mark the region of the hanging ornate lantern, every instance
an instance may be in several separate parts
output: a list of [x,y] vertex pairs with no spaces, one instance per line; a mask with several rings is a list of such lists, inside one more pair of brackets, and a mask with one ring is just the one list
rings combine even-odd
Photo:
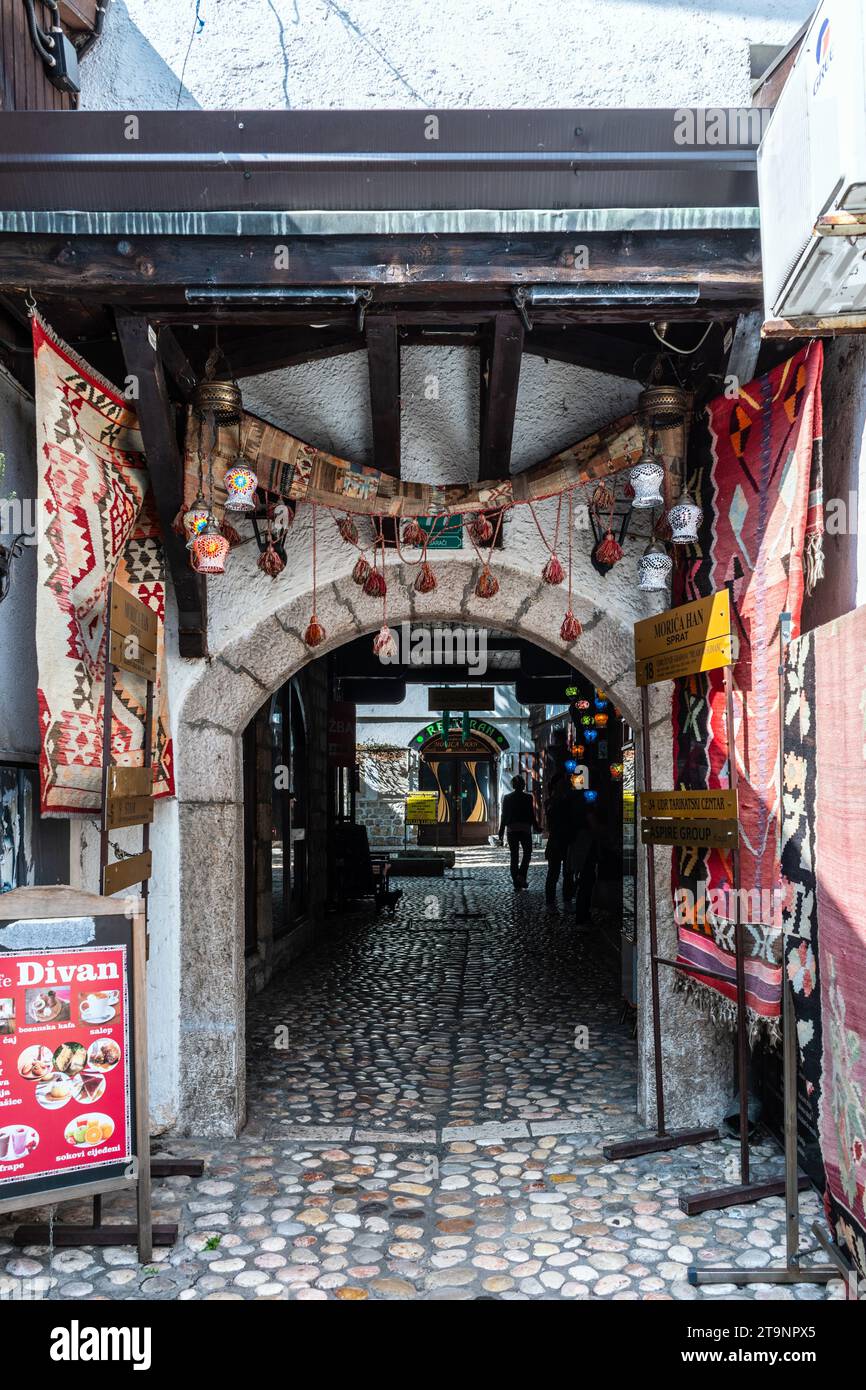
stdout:
[[204,528],[192,541],[192,552],[197,572],[207,574],[223,574],[225,570],[225,560],[230,547],[229,542],[222,534],[212,516],[210,516]]
[[611,763],[609,769],[611,779],[615,781],[621,781],[624,773],[624,765],[621,763]]
[[593,702],[596,710],[602,711],[607,708],[608,701],[606,697],[596,694]]
[[638,565],[639,590],[643,592],[666,591],[674,563],[662,544],[656,540],[652,540],[647,546]]
[[598,792],[593,789],[585,789],[583,793],[585,800],[590,803],[594,803],[598,797]]
[[587,728],[584,732],[584,736],[587,742],[592,743],[598,739],[598,731],[593,728]]
[[584,714],[581,718],[581,725],[585,728],[591,727],[593,722],[592,716],[588,714]]
[[632,505],[635,510],[649,510],[664,506],[664,500],[660,490],[665,478],[665,469],[647,442],[641,457],[630,471],[630,482],[634,488],[635,494]]
[[609,717],[607,713],[596,713],[594,717],[594,721],[596,728],[602,729],[607,727]]
[[234,380],[206,379],[199,380],[193,392],[191,404],[195,413],[201,417],[212,414],[217,425],[226,425],[240,422],[242,415],[242,398],[240,389]]
[[577,762],[573,759],[567,759],[564,763],[564,770],[569,773],[575,773],[577,769]]
[[211,517],[209,505],[200,491],[198,496],[184,514],[182,519],[183,529],[186,539],[187,549],[192,549],[193,543],[197,535],[203,533]]
[[656,385],[647,388],[641,392],[638,401],[638,414],[649,426],[661,429],[670,429],[683,422],[689,412],[691,404],[691,395],[680,387]]
[[576,744],[573,749],[575,755],[578,760],[582,759],[585,753],[585,744]]
[[693,544],[698,541],[698,527],[702,519],[702,510],[686,489],[666,514],[671,530],[671,541],[676,545]]
[[585,699],[581,699],[577,701],[577,707],[580,711],[589,710],[590,706],[590,702]]
[[227,496],[226,501],[226,509],[231,511],[246,512],[255,510],[256,502],[255,496],[258,485],[258,478],[254,471],[242,462],[238,462],[225,471],[224,484]]

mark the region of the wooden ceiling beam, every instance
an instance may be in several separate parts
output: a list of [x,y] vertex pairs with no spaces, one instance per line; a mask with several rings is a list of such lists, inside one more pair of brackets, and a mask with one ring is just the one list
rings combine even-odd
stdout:
[[589,327],[577,326],[554,328],[544,326],[525,335],[524,352],[530,355],[564,363],[627,379],[637,380],[636,367],[641,358],[645,358],[654,350],[651,341],[636,337],[628,337],[605,333]]
[[[90,235],[0,234],[0,289],[101,295],[107,301],[136,297],[152,302],[170,290],[182,300],[187,288],[264,289],[371,286],[394,300],[400,293],[435,298],[477,289],[538,284],[566,286],[619,285],[626,273],[630,284],[697,286],[702,297],[758,304],[762,294],[759,237],[755,230],[628,232],[586,233],[586,256],[576,265],[572,234],[550,233],[507,236],[492,234],[449,234],[433,238],[406,234],[355,236],[294,236],[288,270],[274,266],[273,237],[144,236],[126,241]],[[199,306],[202,316],[213,304]],[[278,299],[265,307],[279,307]]]
[[496,316],[489,332],[482,344],[480,357],[481,383],[480,435],[479,450],[479,479],[508,478],[510,471],[511,452],[524,340],[523,325],[517,315],[504,313]]
[[401,411],[400,350],[397,323],[394,315],[378,315],[366,321],[366,339],[368,355],[371,411],[373,432],[373,458],[375,467],[394,477],[400,477],[401,449]]
[[183,500],[183,465],[177,435],[174,411],[168,392],[156,336],[146,318],[119,310],[116,315],[117,330],[125,360],[127,375],[135,379],[138,393],[137,408],[148,469],[159,516],[167,567],[173,581],[179,617],[179,650],[182,657],[195,658],[207,656],[207,608],[205,579],[191,570],[184,540],[172,529]]

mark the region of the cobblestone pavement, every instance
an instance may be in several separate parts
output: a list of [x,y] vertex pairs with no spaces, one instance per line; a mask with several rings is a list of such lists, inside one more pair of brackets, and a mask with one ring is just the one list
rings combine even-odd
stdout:
[[[784,1256],[784,1210],[780,1199],[687,1219],[676,1204],[679,1193],[728,1183],[737,1145],[721,1142],[614,1164],[603,1159],[602,1141],[639,1132],[634,1106],[636,1049],[605,957],[565,917],[544,917],[540,863],[532,867],[529,892],[514,896],[499,851],[465,852],[445,880],[402,880],[405,896],[394,915],[348,918],[261,995],[250,1010],[249,1125],[237,1141],[166,1141],[163,1151],[205,1158],[205,1177],[159,1181],[154,1190],[155,1220],[179,1222],[179,1241],[139,1268],[133,1249],[14,1249],[9,1218],[0,1224],[0,1296],[66,1298],[385,1300],[426,1299],[807,1299],[843,1297],[842,1285],[777,1287],[764,1284],[691,1287],[688,1266],[761,1267]],[[754,1149],[754,1176],[781,1171],[781,1154],[767,1141]],[[105,1198],[105,1220],[132,1217],[124,1199]],[[816,1196],[802,1194],[804,1232],[820,1211]],[[87,1210],[66,1203],[57,1219],[87,1219]]]

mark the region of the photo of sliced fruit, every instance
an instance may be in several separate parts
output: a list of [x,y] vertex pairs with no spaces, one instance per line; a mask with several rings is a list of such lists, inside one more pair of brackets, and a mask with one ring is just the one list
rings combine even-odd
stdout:
[[115,1128],[113,1120],[108,1115],[97,1113],[92,1113],[79,1116],[70,1122],[65,1129],[66,1142],[81,1147],[90,1147],[99,1145],[112,1137]]

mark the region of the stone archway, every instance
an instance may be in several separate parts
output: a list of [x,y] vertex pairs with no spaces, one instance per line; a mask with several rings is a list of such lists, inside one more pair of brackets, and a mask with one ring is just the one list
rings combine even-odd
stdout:
[[[211,656],[187,694],[180,713],[176,744],[180,857],[180,1034],[182,1054],[178,1123],[181,1132],[221,1136],[236,1134],[245,1121],[245,1033],[243,808],[241,734],[263,701],[304,665],[379,625],[375,608],[346,577],[318,590],[318,616],[327,634],[325,642],[313,652],[302,642],[313,599],[308,592],[294,597]],[[473,560],[462,556],[437,569],[438,586],[432,595],[417,596],[411,586],[415,571],[401,565],[389,566],[389,622],[438,621],[504,629],[559,655],[565,654],[558,635],[564,606],[562,591],[539,584],[536,576],[520,569],[497,566],[502,588],[493,600],[479,600],[474,591],[478,568]],[[669,977],[663,980],[666,1084],[671,1122],[707,1122],[728,1096],[729,1046],[672,988]],[[578,593],[574,605],[584,625],[583,635],[566,655],[585,676],[609,691],[632,725],[638,725],[638,696],[633,682],[632,621]],[[646,964],[641,946],[638,1110],[649,1121],[653,1105],[651,1038],[647,1009]],[[662,733],[653,759],[655,785],[670,784],[669,699],[656,687],[652,694],[652,719]],[[672,924],[661,923],[662,952],[669,953]],[[664,903],[666,869],[660,868],[657,887]],[[678,1038],[688,1037],[688,1049],[678,1047]]]

